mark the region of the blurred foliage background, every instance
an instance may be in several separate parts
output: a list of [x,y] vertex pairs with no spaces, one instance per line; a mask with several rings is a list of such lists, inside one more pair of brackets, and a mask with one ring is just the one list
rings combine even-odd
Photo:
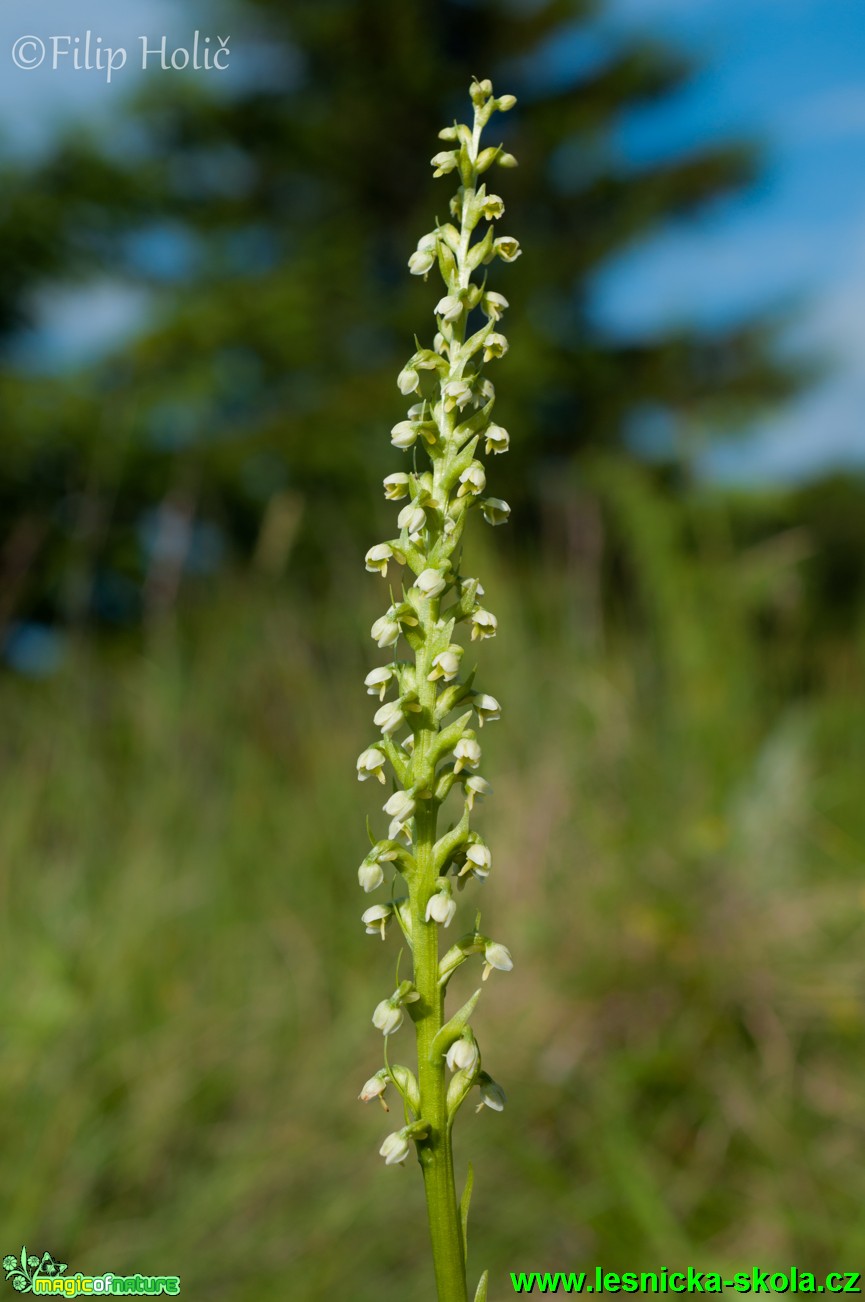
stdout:
[[[484,891],[485,928],[512,944],[516,973],[490,982],[478,1027],[488,1066],[509,1092],[505,1114],[470,1117],[459,1129],[458,1162],[476,1161],[470,1273],[491,1267],[491,1299],[508,1296],[508,1269],[701,1267],[858,1268],[863,1258],[863,979],[865,484],[854,476],[736,493],[693,473],[703,438],[793,397],[816,372],[778,347],[781,318],[665,333],[637,346],[603,335],[586,306],[595,269],[672,215],[685,218],[759,176],[759,142],[735,141],[652,166],[625,168],[609,141],[621,113],[673,93],[691,71],[664,45],[635,40],[566,85],[548,75],[548,51],[595,9],[569,0],[522,4],[232,0],[219,15],[261,48],[257,75],[222,96],[203,79],[152,79],[100,130],[62,132],[38,158],[5,157],[0,206],[0,405],[4,428],[0,483],[2,1022],[0,1074],[4,1251],[47,1249],[80,1270],[177,1272],[190,1295],[245,1302],[275,1288],[291,1299],[430,1297],[421,1181],[375,1156],[387,1122],[355,1099],[381,1048],[368,1020],[395,958],[362,934],[356,876],[370,799],[352,773],[370,727],[362,674],[376,662],[367,634],[382,598],[361,557],[387,520],[379,478],[397,465],[386,431],[402,412],[394,375],[430,319],[435,289],[407,276],[406,257],[448,199],[427,168],[439,126],[462,114],[473,73],[520,96],[505,142],[521,162],[500,184],[524,255],[497,284],[513,303],[496,413],[514,440],[490,473],[514,509],[512,529],[470,539],[501,633],[483,652],[482,681],[506,706],[488,741],[497,794],[483,814],[497,869]],[[91,361],[53,368],[33,353],[35,304],[103,281],[142,295],[139,329]],[[662,457],[637,457],[633,431],[660,418],[670,434]]]

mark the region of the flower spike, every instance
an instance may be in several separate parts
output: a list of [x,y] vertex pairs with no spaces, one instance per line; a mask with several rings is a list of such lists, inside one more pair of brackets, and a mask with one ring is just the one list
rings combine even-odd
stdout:
[[[448,206],[452,218],[422,235],[407,260],[409,273],[426,281],[437,268],[444,288],[430,296],[430,348],[419,339],[397,377],[397,389],[408,401],[389,432],[392,446],[409,457],[410,467],[385,476],[385,501],[397,504],[395,535],[366,551],[365,569],[390,583],[390,606],[373,624],[370,635],[379,648],[394,648],[392,664],[371,668],[364,679],[367,693],[378,700],[373,719],[378,735],[357,758],[357,778],[394,783],[382,807],[389,820],[386,840],[374,841],[357,874],[364,893],[384,885],[384,865],[394,865],[391,902],[369,906],[361,917],[367,932],[385,939],[395,918],[413,960],[413,974],[377,1005],[371,1019],[384,1038],[385,1066],[363,1085],[361,1100],[383,1099],[386,1087],[394,1084],[406,1107],[406,1125],[386,1136],[379,1150],[387,1166],[403,1165],[415,1144],[424,1169],[440,1302],[466,1301],[465,1239],[452,1179],[451,1130],[458,1107],[477,1084],[482,1107],[501,1112],[505,1091],[485,1072],[471,1023],[481,989],[451,1018],[443,1012],[449,976],[472,955],[482,958],[484,981],[493,970],[508,972],[514,965],[508,947],[479,933],[479,922],[440,958],[440,939],[458,914],[457,896],[490,876],[493,854],[472,824],[481,802],[493,789],[478,771],[483,753],[476,731],[502,716],[497,698],[474,687],[475,669],[463,670],[465,643],[482,643],[499,632],[498,618],[482,604],[483,584],[461,572],[465,530],[472,518],[497,526],[507,522],[511,508],[495,493],[494,472],[482,459],[507,454],[512,436],[492,418],[497,394],[484,369],[492,364],[507,369],[509,345],[502,326],[509,300],[486,280],[522,254],[517,238],[498,230],[506,205],[492,181],[497,169],[517,165],[500,143],[480,143],[492,115],[509,111],[517,103],[511,94],[496,96],[488,79],[471,81],[472,123],[446,125],[431,161],[436,177],[457,188]],[[387,1063],[388,1038],[402,1027],[409,1007],[420,1047],[417,1073]],[[441,807],[455,786],[459,796],[456,817],[439,833]]]

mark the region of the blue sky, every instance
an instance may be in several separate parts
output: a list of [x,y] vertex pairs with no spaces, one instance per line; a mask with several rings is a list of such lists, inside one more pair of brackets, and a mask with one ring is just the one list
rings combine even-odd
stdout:
[[[109,114],[121,95],[141,76],[130,56],[129,64],[109,87],[100,72],[75,71],[67,59],[61,60],[56,71],[45,65],[27,71],[14,65],[11,52],[15,40],[32,34],[46,41],[52,36],[84,34],[89,27],[95,36],[102,35],[105,47],[131,46],[137,34],[177,33],[195,25],[187,19],[180,24],[176,7],[167,0],[85,0],[81,3],[68,0],[6,0],[0,7],[0,136],[5,148],[21,152],[38,148],[70,113],[83,118],[95,114]],[[192,5],[186,6],[188,16],[195,12]]]
[[744,442],[718,447],[709,458],[713,472],[731,479],[792,479],[838,464],[865,464],[865,8],[859,0],[614,0],[606,20],[612,27],[637,28],[667,37],[700,59],[704,67],[682,94],[623,123],[619,144],[628,159],[649,161],[734,135],[758,136],[767,151],[767,174],[751,192],[693,222],[668,229],[611,267],[598,284],[597,314],[610,330],[639,335],[676,319],[711,323],[738,318],[750,309],[799,303],[804,309],[794,342],[812,346],[836,360],[835,374],[782,415],[762,423]]
[[[607,34],[640,30],[672,41],[701,62],[701,70],[678,96],[623,120],[615,143],[629,165],[675,155],[733,135],[761,139],[766,151],[766,175],[748,195],[716,206],[698,220],[671,226],[618,260],[597,279],[595,302],[598,321],[615,334],[641,337],[680,320],[710,325],[739,318],[755,308],[803,304],[796,342],[819,349],[837,360],[833,376],[790,408],[729,445],[717,444],[708,461],[712,474],[739,480],[795,479],[833,465],[865,462],[865,0],[611,0],[600,24]],[[33,151],[72,113],[91,118],[107,114],[142,75],[179,75],[137,70],[138,34],[167,35],[184,45],[196,24],[216,34],[218,6],[178,5],[167,0],[82,0],[9,0],[0,10],[0,129],[7,148]],[[108,45],[129,47],[130,63],[109,87],[100,73],[43,67],[29,72],[14,68],[10,53],[13,42],[22,35],[82,34],[88,27]],[[81,332],[81,298],[52,297],[45,328],[58,346],[71,338],[70,321],[75,315],[77,347],[92,349],[140,320],[141,302],[109,285],[94,286],[88,301],[89,331]],[[245,44],[234,35],[229,81],[243,75]],[[563,69],[585,50],[563,44],[555,57]]]

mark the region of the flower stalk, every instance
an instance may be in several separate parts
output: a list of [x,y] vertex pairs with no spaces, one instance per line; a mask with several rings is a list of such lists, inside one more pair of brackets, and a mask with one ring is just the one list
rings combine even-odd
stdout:
[[[385,1039],[385,1064],[362,1088],[360,1099],[381,1101],[390,1086],[401,1097],[406,1124],[386,1137],[380,1151],[388,1165],[401,1165],[414,1148],[423,1173],[439,1302],[467,1302],[465,1226],[472,1178],[471,1167],[461,1206],[457,1201],[451,1136],[457,1111],[474,1089],[479,1110],[503,1108],[505,1092],[482,1067],[482,1054],[470,1022],[482,989],[448,1019],[445,1009],[448,981],[458,966],[479,959],[482,978],[514,966],[506,946],[479,933],[479,922],[441,957],[440,935],[458,915],[457,897],[469,881],[484,883],[492,868],[492,852],[471,825],[476,805],[493,790],[482,774],[481,728],[500,717],[499,701],[475,687],[475,671],[464,672],[465,645],[497,635],[497,618],[481,603],[485,592],[478,579],[462,574],[462,541],[466,522],[472,511],[493,526],[507,521],[508,504],[486,494],[487,474],[480,455],[498,455],[508,450],[509,433],[491,420],[496,392],[483,367],[504,357],[509,345],[500,325],[508,300],[486,287],[486,267],[498,259],[512,263],[521,253],[515,238],[496,234],[505,203],[486,184],[491,168],[516,166],[514,158],[499,147],[481,147],[481,135],[494,113],[512,108],[514,96],[495,97],[488,80],[470,86],[473,125],[455,123],[438,134],[447,147],[433,157],[434,174],[459,180],[447,221],[422,237],[408,262],[410,272],[425,278],[437,267],[446,289],[434,308],[437,328],[432,348],[418,347],[398,376],[399,391],[412,401],[406,417],[392,428],[391,443],[411,457],[412,469],[386,476],[385,499],[398,504],[397,536],[371,547],[365,565],[388,585],[390,604],[370,632],[378,647],[392,649],[392,661],[369,671],[364,684],[379,703],[373,720],[379,732],[357,759],[358,779],[392,784],[382,810],[390,819],[386,838],[375,842],[358,870],[359,885],[368,894],[390,882],[390,902],[369,906],[361,918],[369,934],[385,937],[395,920],[412,957],[412,975],[376,1006],[372,1020]],[[410,1021],[416,1030],[417,1072],[389,1062],[390,1037]],[[486,1297],[486,1272],[473,1296],[480,1302]]]

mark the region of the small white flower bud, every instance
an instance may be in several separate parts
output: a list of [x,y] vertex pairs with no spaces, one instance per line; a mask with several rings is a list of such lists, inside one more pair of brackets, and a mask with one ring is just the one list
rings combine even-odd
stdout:
[[358,869],[358,878],[359,884],[365,893],[370,893],[383,883],[384,875],[380,863],[376,861],[369,861],[365,860]]
[[516,97],[512,94],[504,94],[496,99],[496,108],[500,111],[504,112],[508,111],[515,106],[517,102]]
[[371,636],[376,642],[379,648],[383,648],[394,645],[399,638],[401,630],[400,625],[389,614],[378,618],[374,623],[371,629]]
[[397,501],[408,495],[409,475],[401,472],[388,475],[383,482],[386,500]]
[[482,978],[486,980],[490,973],[494,969],[507,972],[513,970],[513,959],[507,947],[497,942],[488,941],[484,950],[485,964]]
[[454,769],[454,773],[458,773],[465,767],[475,768],[479,765],[481,758],[481,749],[477,741],[469,738],[462,738],[457,742],[453,752],[456,761]]
[[386,1035],[391,1034],[401,1026],[404,1018],[403,1005],[419,1000],[420,996],[411,982],[406,980],[402,982],[397,990],[388,998],[380,1002],[374,1011],[372,1019],[374,1025]]
[[390,736],[398,730],[405,723],[405,717],[402,706],[398,700],[384,704],[376,712],[372,720],[385,736]]
[[396,423],[391,431],[391,442],[395,447],[405,450],[412,446],[416,441],[418,436],[418,427],[414,422],[407,420]]
[[394,557],[393,549],[386,543],[380,543],[370,548],[365,557],[365,567],[368,572],[378,573],[386,577],[388,564]]
[[400,1002],[405,1004],[419,1001],[421,997],[418,991],[410,980],[403,980],[393,997]]
[[428,681],[437,681],[440,677],[446,682],[454,681],[459,672],[461,659],[464,652],[462,647],[457,644],[453,644],[444,651],[435,656],[432,662],[433,667],[428,677]]
[[494,526],[506,523],[511,513],[511,509],[507,502],[496,498],[488,498],[481,502],[481,508],[485,521]]
[[487,846],[477,842],[466,849],[466,864],[460,875],[469,870],[476,879],[485,880],[491,870],[492,862],[491,852]]
[[487,336],[484,346],[484,361],[487,362],[491,360],[503,357],[508,350],[509,345],[505,336],[499,333],[494,332]]
[[373,696],[378,695],[383,702],[390,680],[396,676],[396,669],[391,665],[374,668],[368,673],[364,680],[367,690],[367,694]]
[[485,590],[480,580],[472,577],[462,579],[460,586],[460,596],[467,596],[470,590],[473,596],[481,596],[485,595]]
[[358,1097],[360,1101],[368,1102],[376,1098],[380,1099],[385,1107],[383,1097],[389,1083],[386,1069],[382,1069],[372,1077],[366,1081]]
[[480,694],[473,699],[473,705],[478,717],[478,724],[481,728],[485,721],[495,721],[501,718],[501,707],[496,698],[487,694]]
[[463,1070],[471,1074],[476,1070],[479,1062],[479,1052],[476,1044],[471,1040],[460,1038],[452,1044],[446,1055],[446,1062],[451,1071]]
[[432,921],[445,927],[449,926],[455,915],[457,906],[450,893],[450,889],[444,889],[434,892],[428,902],[425,916],[427,921]]
[[472,810],[476,799],[481,799],[492,792],[492,787],[486,780],[476,774],[465,781],[465,790],[467,803],[470,810]]
[[491,613],[482,608],[478,607],[471,616],[472,627],[471,640],[484,639],[494,637],[497,631],[497,618]]
[[398,790],[391,795],[383,806],[383,812],[394,818],[404,821],[413,816],[416,808],[416,803],[413,797],[405,790]]
[[364,781],[371,777],[376,777],[380,782],[385,783],[383,768],[386,761],[383,753],[373,746],[363,751],[359,757],[356,764],[358,779]]
[[502,1087],[485,1072],[481,1072],[478,1077],[478,1083],[482,1100],[475,1111],[480,1112],[486,1106],[495,1111],[499,1112],[503,1111],[506,1101],[506,1096]]
[[495,291],[491,291],[484,294],[481,304],[481,309],[487,317],[497,322],[509,306],[508,300],[501,294]]
[[459,296],[454,294],[448,294],[440,299],[435,308],[435,314],[440,317],[443,322],[448,323],[454,322],[459,318],[463,311],[464,307],[463,303]]
[[436,260],[435,254],[430,250],[416,250],[408,260],[408,266],[412,275],[426,275],[432,268],[435,264]]
[[445,410],[449,411],[456,407],[461,410],[472,400],[472,390],[469,384],[463,380],[457,379],[446,382],[442,390],[444,400]]
[[386,905],[374,905],[364,911],[361,919],[366,929],[367,934],[374,935],[380,932],[382,940],[385,940],[386,929],[392,920],[395,912],[393,904]]
[[407,366],[401,370],[397,378],[397,384],[400,391],[403,395],[408,395],[418,390],[420,378],[417,372],[413,367]]
[[487,454],[491,453],[498,454],[506,452],[509,448],[510,440],[508,432],[502,427],[496,424],[490,424],[485,433],[485,450]]
[[473,80],[470,86],[470,94],[473,104],[477,107],[482,107],[487,99],[492,93],[492,83],[488,78],[480,82]]
[[477,156],[475,164],[478,173],[483,173],[495,162],[500,151],[498,148],[490,146],[481,150]]
[[393,818],[389,824],[388,831],[388,838],[395,841],[400,835],[404,837],[407,844],[411,844],[411,835],[406,820],[402,820],[398,818]]
[[387,1136],[380,1147],[379,1153],[385,1160],[385,1165],[390,1166],[403,1163],[410,1154],[411,1146],[410,1141],[403,1130],[391,1133]]
[[[496,239],[493,246],[495,251],[501,259],[509,263],[514,261],[521,255],[521,249],[518,241],[513,237],[503,236]],[[499,161],[501,165],[501,156]]]
[[406,530],[411,538],[423,530],[426,524],[426,515],[423,508],[413,502],[406,505],[398,515],[398,527]]
[[488,220],[497,220],[502,216],[505,210],[505,206],[501,197],[495,194],[487,194],[482,203],[480,210],[483,216]]
[[456,169],[458,165],[458,153],[455,151],[441,151],[434,156],[430,161],[434,169],[433,177],[439,177],[449,173]]
[[486,484],[486,476],[483,468],[479,463],[475,462],[464,470],[459,477],[460,486],[457,496],[463,496],[468,494],[477,495],[484,491]]
[[440,570],[433,568],[427,568],[416,578],[414,586],[426,597],[431,599],[441,594],[447,585],[447,580]]
[[386,1036],[392,1034],[401,1027],[404,1019],[404,1011],[400,1002],[392,997],[381,1001],[376,1007],[372,1017],[373,1024]]
[[448,351],[448,343],[443,334],[439,331],[434,335],[433,346],[435,351],[444,356]]
[[503,152],[498,155],[497,162],[499,166],[508,169],[515,168],[518,166],[518,162],[513,154],[507,152]]

